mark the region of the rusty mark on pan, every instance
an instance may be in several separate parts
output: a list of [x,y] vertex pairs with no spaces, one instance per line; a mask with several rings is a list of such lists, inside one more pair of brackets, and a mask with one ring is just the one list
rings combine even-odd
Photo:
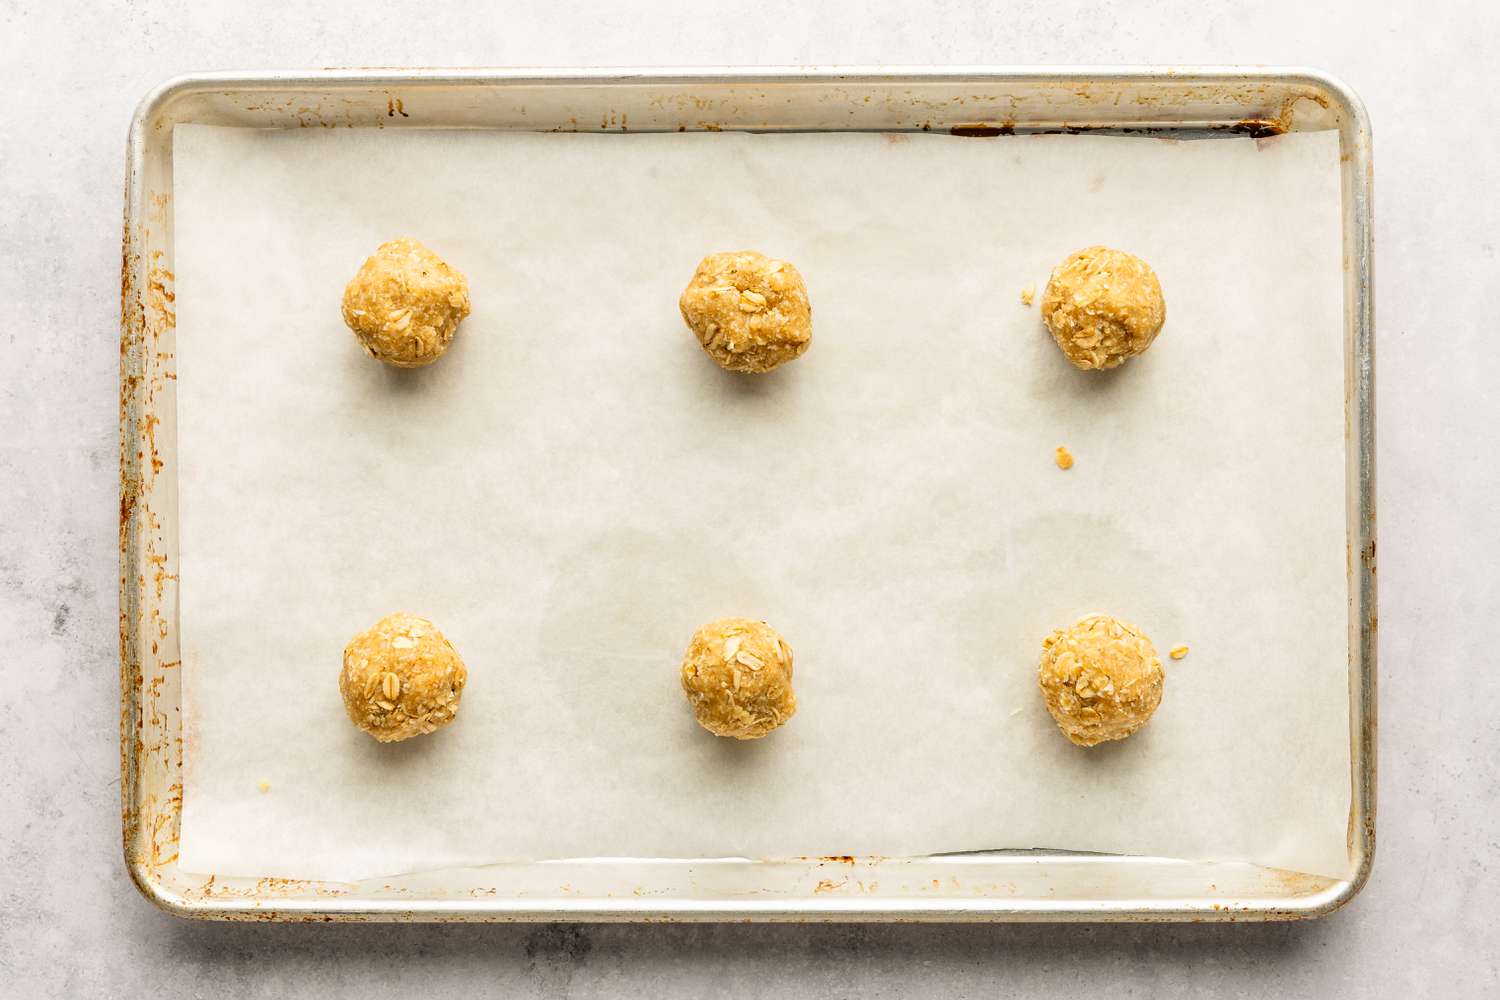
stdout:
[[1258,139],[1278,136],[1284,134],[1288,131],[1286,124],[1282,120],[1252,118],[1239,121],[1233,125],[1229,126],[1228,131]]
[[[184,890],[183,897],[191,899],[251,899],[258,900],[276,896],[283,897],[313,895],[330,898],[346,895],[348,890],[334,887],[322,882],[265,877],[256,880],[250,885],[220,884],[217,876],[211,875],[201,885]],[[326,920],[333,918],[320,915],[311,919]]]
[[122,235],[120,291],[121,307],[120,480],[120,500],[118,541],[121,559],[119,633],[121,698],[120,715],[120,749],[122,830],[126,852],[129,857],[139,829],[139,817],[135,808],[132,763],[137,747],[134,691],[141,683],[139,664],[130,641],[130,580],[126,574],[135,512],[141,494],[142,482],[133,453],[132,404],[141,396],[141,378],[132,371],[134,360],[140,351],[144,333],[144,305],[137,294],[136,277],[139,255],[133,252],[134,234],[127,215]]
[[[178,821],[182,806],[181,782],[166,783],[181,775],[183,738],[172,731],[171,712],[179,711],[163,671],[180,663],[156,664],[169,628],[161,609],[166,582],[177,578],[168,572],[159,519],[150,508],[152,491],[164,464],[158,446],[157,396],[171,377],[172,352],[154,347],[176,328],[174,278],[162,249],[144,253],[154,228],[170,225],[168,193],[152,193],[143,200],[147,225],[132,224],[128,216],[122,230],[121,269],[120,497],[119,522],[120,573],[121,811],[125,854],[134,878],[148,896],[154,896],[157,873],[178,861]],[[148,637],[138,630],[148,621],[156,626]],[[149,654],[137,646],[150,640]]]
[[[142,320],[145,332],[153,342],[159,341],[164,333],[175,328],[175,274],[161,263],[162,251],[152,251],[150,264],[147,270],[147,292],[142,310]],[[148,386],[147,405],[151,402],[154,386]]]
[[146,413],[143,428],[150,450],[153,473],[159,472],[163,463],[159,456],[155,432],[157,427],[160,423],[160,418],[153,413]]
[[1007,136],[1015,134],[1015,123],[1012,121],[994,125],[982,123],[970,124],[960,124],[952,126],[949,131],[953,136],[976,137],[986,137]]
[[[1292,896],[1300,896],[1311,895],[1325,890],[1335,881],[1329,877],[1282,869],[1268,869],[1271,880]],[[1225,910],[1231,907],[1225,904]],[[1250,907],[1243,907],[1247,912]]]
[[1085,135],[1104,128],[1106,126],[1096,126],[1063,124],[1059,127],[1039,130],[1037,134],[1050,135]]

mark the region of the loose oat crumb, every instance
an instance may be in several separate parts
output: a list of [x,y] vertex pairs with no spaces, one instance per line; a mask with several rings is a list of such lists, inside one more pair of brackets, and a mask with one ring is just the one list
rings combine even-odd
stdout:
[[261,780],[258,785],[259,791],[263,793],[268,792],[271,786],[268,780]]
[[1074,464],[1074,458],[1070,451],[1064,446],[1058,446],[1055,450],[1055,454],[1054,458],[1057,466],[1064,471],[1072,468]]
[[1189,646],[1185,645],[1174,646],[1169,652],[1170,658],[1174,660],[1180,660],[1187,656],[1189,651]]
[[1035,294],[1035,284],[1028,284],[1020,291],[1020,300],[1023,305],[1029,307],[1033,305]]

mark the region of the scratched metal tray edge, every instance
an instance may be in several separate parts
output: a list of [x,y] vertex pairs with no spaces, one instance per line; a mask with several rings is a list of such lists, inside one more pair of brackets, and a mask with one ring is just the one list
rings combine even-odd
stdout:
[[[1320,71],[1296,68],[1177,67],[851,68],[700,70],[329,70],[311,73],[205,74],[169,80],[142,101],[129,130],[122,260],[120,579],[122,831],[126,869],[145,898],[171,913],[199,918],[307,921],[346,920],[1078,921],[1272,920],[1320,917],[1348,903],[1367,883],[1374,857],[1376,801],[1376,612],[1371,131],[1363,103],[1340,81]],[[1036,131],[1224,131],[1256,135],[1306,128],[1339,128],[1343,166],[1351,760],[1350,878],[1337,880],[1240,864],[1018,850],[924,859],[806,858],[781,861],[605,859],[498,866],[454,872],[470,884],[412,888],[410,879],[372,880],[357,886],[269,879],[222,879],[185,874],[177,865],[182,757],[175,567],[174,450],[157,437],[172,433],[175,326],[169,191],[171,125],[189,120],[257,127],[540,127],[502,102],[519,89],[592,114],[553,119],[548,127],[584,131],[629,131],[628,110],[637,111],[635,130],[840,128],[956,130],[981,135]],[[621,880],[604,892],[574,886],[607,870]],[[427,104],[429,97],[450,107],[447,115]]]

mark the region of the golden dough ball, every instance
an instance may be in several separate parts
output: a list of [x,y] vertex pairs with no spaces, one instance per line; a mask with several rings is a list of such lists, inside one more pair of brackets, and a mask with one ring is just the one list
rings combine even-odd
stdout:
[[341,306],[344,320],[371,356],[394,367],[415,368],[432,363],[446,351],[460,322],[471,313],[467,279],[419,241],[404,237],[383,243],[346,286]]
[[702,626],[693,636],[681,666],[681,683],[699,723],[715,735],[744,740],[762,738],[794,715],[797,706],[792,687],[793,653],[783,638],[765,622],[742,618],[724,618]]
[[772,259],[753,251],[711,254],[702,260],[679,302],[682,316],[707,354],[723,369],[735,372],[764,373],[805,353],[811,341],[811,309],[804,281],[795,267],[788,262]]
[[1042,313],[1048,330],[1071,364],[1082,370],[1113,368],[1148,349],[1159,333],[1165,320],[1165,304],[1159,281],[1147,263],[1129,253],[1095,245],[1074,253],[1053,270],[1043,296]]
[[355,636],[345,649],[339,687],[350,720],[381,742],[392,742],[435,731],[454,720],[468,674],[459,654],[431,621],[415,615],[396,613],[383,618],[371,628]]
[[1039,669],[1039,683],[1046,706],[1065,736],[1076,745],[1087,747],[1106,741],[1123,739],[1146,725],[1162,699],[1164,677],[1162,664],[1150,640],[1138,629],[1105,614],[1087,616],[1069,628],[1058,630],[1045,639]]

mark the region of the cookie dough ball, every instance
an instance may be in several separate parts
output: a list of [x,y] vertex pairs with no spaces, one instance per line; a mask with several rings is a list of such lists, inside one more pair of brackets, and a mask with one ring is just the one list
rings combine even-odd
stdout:
[[711,254],[702,260],[679,302],[682,315],[704,350],[720,367],[733,372],[763,373],[802,355],[811,341],[811,310],[804,281],[794,265],[751,251]]
[[441,356],[451,343],[458,324],[471,312],[466,278],[417,240],[405,237],[383,243],[346,286],[342,302],[343,319],[370,355],[383,362],[400,368],[417,368],[431,363]]
[[1040,687],[1046,706],[1065,736],[1076,745],[1088,747],[1105,741],[1123,739],[1145,726],[1161,701],[1164,678],[1162,664],[1150,640],[1138,629],[1105,614],[1087,616],[1069,628],[1057,631],[1044,640],[1039,670]]
[[789,719],[796,712],[796,700],[792,687],[793,656],[790,647],[774,629],[764,622],[741,618],[726,618],[706,624],[693,635],[681,668],[682,685],[699,723],[715,735],[747,740],[763,737]]
[[1042,310],[1047,329],[1072,365],[1084,370],[1112,368],[1145,351],[1159,334],[1165,320],[1165,302],[1156,274],[1143,260],[1123,251],[1094,246],[1075,252],[1053,271],[1043,296]]
[[345,649],[339,687],[350,720],[381,742],[392,742],[435,731],[455,719],[467,675],[463,660],[431,621],[415,615],[397,613],[384,618],[370,629],[355,636]]

